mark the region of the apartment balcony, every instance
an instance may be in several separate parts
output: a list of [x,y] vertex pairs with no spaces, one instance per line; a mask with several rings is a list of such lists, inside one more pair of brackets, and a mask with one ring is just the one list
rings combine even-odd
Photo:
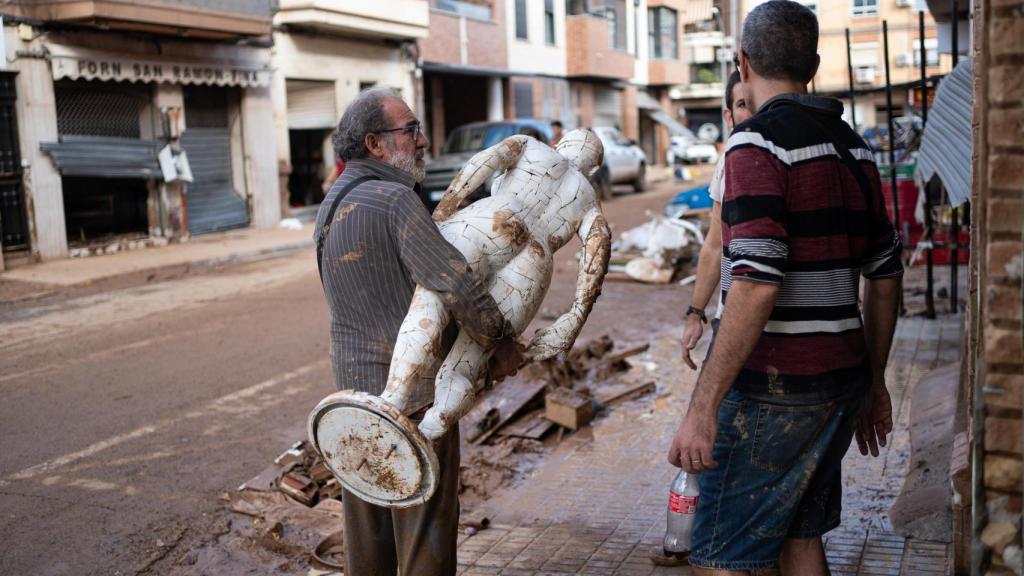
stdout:
[[664,86],[682,84],[688,83],[688,67],[681,59],[651,59],[648,64],[648,85],[655,86]]
[[587,14],[567,16],[566,20],[567,42],[567,76],[572,77],[582,77],[627,80],[634,75],[634,56],[625,51],[610,48],[610,36],[609,21],[603,17]]
[[274,24],[308,28],[330,33],[366,37],[392,39],[403,39],[426,38],[428,33],[430,7],[428,0],[377,0],[370,2],[363,0],[280,0],[278,12],[274,18]]
[[36,0],[12,4],[5,9],[19,16],[39,21],[98,26],[109,29],[214,39],[234,39],[246,37],[270,36],[274,6],[274,0],[134,0],[130,2],[123,0]]

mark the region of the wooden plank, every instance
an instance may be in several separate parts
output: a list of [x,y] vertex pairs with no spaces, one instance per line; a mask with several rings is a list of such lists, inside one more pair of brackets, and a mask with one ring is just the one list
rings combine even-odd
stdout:
[[536,440],[541,439],[556,425],[548,419],[543,418],[543,410],[536,410],[519,418],[515,421],[504,427],[497,435],[507,437],[525,438]]
[[601,404],[606,406],[618,401],[634,396],[640,396],[656,390],[655,382],[651,381],[638,384],[619,384],[601,391],[595,396]]
[[[463,419],[467,426],[467,438],[473,444],[479,444],[485,441],[493,434],[521,412],[522,408],[541,393],[547,385],[546,381],[540,380],[525,381],[514,378],[509,378],[497,384],[489,393],[487,393],[481,400]],[[480,424],[486,420],[488,412],[495,408],[499,413],[495,425],[480,431]],[[478,429],[481,433],[473,438]]]
[[603,358],[604,363],[610,365],[633,356],[643,353],[649,350],[650,346],[649,342],[641,345],[613,354],[607,356]]

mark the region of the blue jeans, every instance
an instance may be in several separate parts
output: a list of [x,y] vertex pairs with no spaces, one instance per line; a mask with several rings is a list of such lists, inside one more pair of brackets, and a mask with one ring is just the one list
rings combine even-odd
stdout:
[[820,397],[756,397],[731,390],[719,408],[717,438],[712,454],[719,467],[699,475],[700,498],[693,532],[690,562],[693,566],[726,570],[752,570],[776,568],[784,541],[788,538],[815,538],[838,526],[841,513],[841,462],[850,445],[866,393],[864,382],[851,383],[847,393],[828,399]]

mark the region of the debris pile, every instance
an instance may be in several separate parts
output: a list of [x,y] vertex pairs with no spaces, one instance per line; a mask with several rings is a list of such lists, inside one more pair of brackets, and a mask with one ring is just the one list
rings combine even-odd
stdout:
[[286,558],[280,568],[282,573],[310,566],[323,570],[341,570],[343,563],[343,544],[341,486],[307,441],[297,441],[261,472],[234,491],[222,495],[231,511],[253,518],[251,525],[236,531],[237,546],[259,557],[269,554]]
[[[616,351],[611,337],[603,336],[578,345],[568,353],[524,367],[516,377],[508,378],[482,394],[477,404],[460,422],[462,442],[460,501],[464,510],[470,510],[501,488],[538,466],[547,451],[545,440],[552,432],[555,444],[566,434],[585,428],[597,414],[616,402],[646,394],[656,389],[653,381],[635,382],[626,373],[630,368],[629,359],[648,350],[647,344]],[[230,510],[253,519],[248,525],[233,524],[226,537],[231,546],[203,550],[200,556],[192,559],[192,574],[209,573],[230,562],[224,555],[245,552],[280,573],[310,570],[342,571],[343,548],[341,486],[307,441],[297,441],[251,480],[222,496]],[[463,517],[463,529],[469,534],[485,529],[490,521],[470,516]]]
[[609,277],[614,279],[616,274],[624,274],[627,278],[645,283],[666,284],[681,275],[685,266],[695,257],[704,241],[701,223],[689,220],[681,216],[673,217],[658,215],[648,212],[649,221],[641,225],[623,232],[619,239],[613,242],[609,270]]

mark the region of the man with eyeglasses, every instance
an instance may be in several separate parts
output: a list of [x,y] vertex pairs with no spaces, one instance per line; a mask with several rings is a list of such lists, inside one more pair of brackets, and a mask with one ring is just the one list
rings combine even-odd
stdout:
[[[318,265],[331,316],[331,357],[336,389],[353,389],[379,396],[385,388],[395,342],[417,284],[439,294],[456,320],[445,334],[448,347],[460,329],[486,348],[496,348],[491,372],[496,379],[514,370],[521,361],[511,330],[483,282],[473,273],[462,254],[444,240],[413,188],[425,177],[424,154],[430,144],[418,120],[396,91],[384,87],[362,91],[346,110],[332,138],[335,154],[347,164],[320,207],[314,236],[318,246]],[[370,504],[347,492],[343,494],[346,559],[346,574],[365,576],[424,575],[455,575],[458,518],[459,440],[457,425],[434,444],[441,470],[434,497],[419,507],[393,510]],[[404,412],[416,422],[433,400],[433,374],[426,373]]]

